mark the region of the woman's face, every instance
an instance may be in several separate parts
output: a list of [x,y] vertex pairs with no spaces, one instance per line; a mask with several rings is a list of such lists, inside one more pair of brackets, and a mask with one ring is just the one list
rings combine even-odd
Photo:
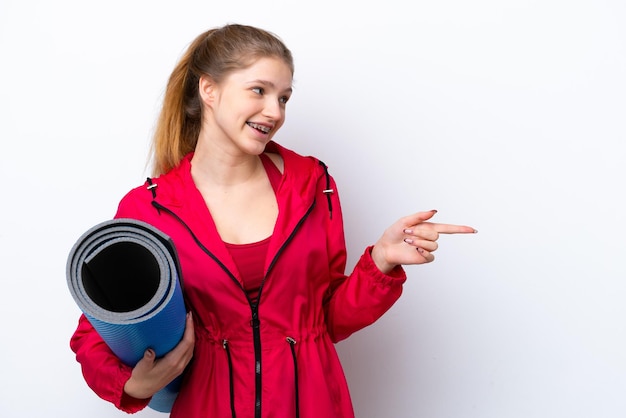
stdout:
[[279,59],[273,58],[261,58],[245,69],[234,71],[219,84],[211,87],[211,100],[205,102],[207,107],[205,128],[210,139],[221,141],[245,153],[257,155],[263,152],[267,144],[285,121],[286,104],[292,93],[292,74],[289,66]]

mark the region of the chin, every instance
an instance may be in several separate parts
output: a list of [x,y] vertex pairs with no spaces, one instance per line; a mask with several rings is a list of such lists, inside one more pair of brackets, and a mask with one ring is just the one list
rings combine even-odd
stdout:
[[269,140],[257,141],[259,140],[249,142],[249,143],[244,144],[241,148],[245,153],[252,155],[259,155],[263,153],[264,152],[266,147],[270,140],[268,139]]

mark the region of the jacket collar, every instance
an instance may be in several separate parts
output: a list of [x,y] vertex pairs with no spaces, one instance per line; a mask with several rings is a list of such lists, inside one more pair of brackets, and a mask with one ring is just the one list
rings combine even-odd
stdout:
[[[307,213],[316,200],[317,185],[324,172],[317,159],[313,157],[304,157],[274,142],[269,142],[265,151],[279,153],[284,161],[284,172],[276,194],[279,212],[271,240],[265,267],[267,269],[271,261]],[[237,269],[219,234],[202,196],[192,179],[191,172],[191,159],[194,153],[190,153],[171,171],[155,180],[158,185],[158,192],[155,200],[175,213],[193,232],[203,245],[225,264],[228,269],[236,276]]]

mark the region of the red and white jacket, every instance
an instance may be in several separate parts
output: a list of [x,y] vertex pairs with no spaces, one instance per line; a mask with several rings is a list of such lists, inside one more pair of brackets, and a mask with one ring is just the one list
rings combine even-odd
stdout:
[[[191,176],[190,154],[168,173],[152,180],[153,187],[148,189],[148,183],[129,192],[120,202],[116,217],[137,219],[150,223],[172,238],[180,259],[185,297],[194,319],[196,342],[193,359],[185,372],[180,392],[171,412],[171,417],[186,418],[202,417],[309,418],[352,418],[354,414],[347,384],[334,344],[375,321],[389,309],[400,296],[407,275],[399,265],[388,276],[379,271],[370,256],[371,246],[366,249],[350,275],[345,275],[346,255],[342,214],[335,183],[323,163],[313,157],[304,157],[271,141],[266,151],[279,153],[284,161],[284,171],[277,195],[279,214],[270,243],[258,305],[251,303],[244,289],[236,266],[218,233],[206,205]],[[122,392],[132,369],[121,363],[82,315],[78,327],[71,339],[71,347],[81,365],[86,382],[100,396],[122,410],[132,413],[144,409],[150,400],[133,399]]]

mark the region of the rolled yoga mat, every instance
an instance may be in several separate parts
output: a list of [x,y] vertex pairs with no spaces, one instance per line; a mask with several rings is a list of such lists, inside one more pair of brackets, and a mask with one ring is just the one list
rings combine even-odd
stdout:
[[[177,254],[173,243],[168,236],[147,223],[131,219],[113,219],[94,226],[81,236],[71,250],[67,262],[67,280],[70,291],[76,303],[105,342],[122,362],[132,367],[142,358],[146,349],[152,347],[157,357],[162,356],[174,348],[181,339],[184,332],[186,312],[182,291],[182,281]],[[162,412],[170,412],[180,385],[180,377],[152,397],[149,408]]]

